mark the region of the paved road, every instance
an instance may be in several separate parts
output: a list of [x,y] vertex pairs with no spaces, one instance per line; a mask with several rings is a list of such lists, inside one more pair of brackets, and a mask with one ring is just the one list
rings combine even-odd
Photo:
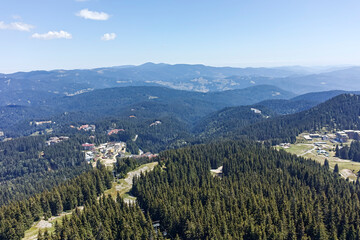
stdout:
[[312,152],[312,151],[316,149],[316,146],[313,146],[313,148],[299,155],[299,156],[303,156],[307,154]]

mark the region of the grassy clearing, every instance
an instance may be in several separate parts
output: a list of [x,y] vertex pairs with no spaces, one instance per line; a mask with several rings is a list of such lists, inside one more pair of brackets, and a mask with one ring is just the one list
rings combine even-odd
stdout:
[[51,233],[55,230],[54,225],[55,227],[55,222],[57,222],[61,223],[62,219],[66,216],[72,214],[74,210],[70,211],[65,212],[58,216],[54,216],[50,218],[47,220],[41,220],[34,223],[32,227],[25,232],[25,237],[22,239],[25,240],[36,240],[38,235],[40,228],[43,232],[46,228],[50,234]]
[[120,179],[115,184],[114,182],[112,188],[108,190],[106,190],[104,194],[110,195],[115,199],[118,193],[119,193],[122,198],[126,201],[134,201],[136,198],[129,195],[129,191],[131,190],[132,186],[132,180],[134,176],[138,176],[143,172],[151,171],[158,163],[159,162],[154,162],[146,164],[140,166],[132,171],[129,172],[124,179]]
[[[326,158],[329,162],[330,168],[333,169],[337,163],[340,170],[341,175],[345,178],[349,177],[350,180],[356,180],[356,175],[358,171],[360,171],[360,162],[355,162],[348,160],[343,160],[335,157],[335,153],[333,150],[337,144],[326,141],[326,144],[321,147],[329,153],[328,157],[317,153],[316,146],[314,149],[314,141],[310,141],[306,143],[300,142],[295,143],[297,144],[293,144],[288,148],[276,147],[279,149],[283,149],[288,152],[300,156],[310,159],[315,160],[323,165]],[[350,140],[347,144],[345,145],[350,145]]]
[[40,222],[40,221],[36,222],[34,224],[34,226],[33,226],[28,230],[25,232],[25,237],[23,239],[29,240],[33,239],[37,239],[37,235],[38,235],[39,228],[35,226]]
[[304,154],[306,152],[312,149],[313,147],[313,145],[311,144],[293,144],[295,145],[291,145],[290,148],[286,149],[285,150],[290,153],[298,155]]

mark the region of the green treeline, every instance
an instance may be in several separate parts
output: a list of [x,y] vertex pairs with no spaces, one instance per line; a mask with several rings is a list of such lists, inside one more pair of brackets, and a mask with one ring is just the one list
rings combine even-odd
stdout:
[[57,215],[64,211],[74,209],[75,207],[97,202],[97,196],[101,195],[105,190],[111,187],[113,178],[111,173],[103,167],[100,169],[95,169],[89,172],[81,174],[81,175],[65,183],[54,188],[50,191],[46,191],[40,194],[37,194],[25,200],[11,203],[0,208],[0,240],[13,240],[20,239],[24,236],[24,232],[31,226],[33,222],[39,220],[43,217],[46,219],[53,215]]
[[137,168],[139,166],[148,163],[156,161],[156,159],[149,159],[148,157],[136,158],[120,158],[118,157],[114,165],[114,171],[118,179],[119,178],[125,178],[128,172],[133,170]]
[[82,136],[71,136],[70,139],[53,145],[48,146],[45,142],[47,136],[38,136],[36,137],[24,137],[4,142],[0,142],[0,206],[15,200],[21,200],[28,196],[48,190],[61,183],[91,169],[85,160],[84,154],[82,151],[81,143],[85,141]]
[[[260,144],[244,142],[228,142],[228,143],[200,145],[182,149],[163,152],[160,157],[162,159],[158,167],[134,181],[133,193],[137,198],[140,206],[145,212],[149,212],[152,220],[160,220],[162,231],[166,231],[172,237],[178,236],[182,239],[360,239],[360,186],[355,183],[349,183],[319,164],[294,155],[268,148]],[[223,178],[211,176],[210,169],[223,165]]]
[[143,239],[151,239],[155,240],[159,239],[163,239],[161,232],[155,232],[151,219],[145,216],[138,205],[128,205],[118,196],[116,201],[113,200],[109,194],[109,196],[100,198],[99,202],[93,202],[86,205],[83,211],[78,210],[69,218],[64,218],[61,224],[56,225],[54,233],[50,234],[46,231],[39,234],[39,240],[59,240],[61,239],[76,240],[84,239],[89,240],[98,240]]
[[358,162],[360,162],[360,141],[354,141],[350,144],[350,148],[346,145],[340,148],[338,147],[340,146],[336,146],[335,153],[336,151],[335,156],[340,158],[343,159],[349,159]]

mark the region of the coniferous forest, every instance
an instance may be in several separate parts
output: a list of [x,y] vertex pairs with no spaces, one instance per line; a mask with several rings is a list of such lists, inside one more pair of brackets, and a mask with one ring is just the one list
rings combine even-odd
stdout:
[[[34,204],[34,199],[17,203],[2,209],[2,239],[18,239],[8,237],[20,231],[8,226],[20,226],[11,222],[12,216],[25,227],[25,214],[34,218],[46,214],[57,214],[59,210],[86,204],[83,211],[78,210],[70,217],[66,218],[58,225],[53,233],[41,232],[38,239],[159,239],[164,238],[172,239],[360,239],[360,186],[358,182],[350,183],[320,164],[282,151],[278,151],[258,143],[244,142],[229,142],[194,146],[182,149],[165,151],[160,156],[160,164],[151,172],[136,179],[132,193],[138,200],[139,206],[125,204],[119,196],[116,201],[108,197],[103,197],[96,201],[96,195],[100,194],[111,180],[103,169],[87,174],[90,182],[84,177],[84,186],[74,188],[71,182],[48,193],[36,197],[45,202],[44,207],[39,204],[37,213],[31,213],[29,205]],[[213,176],[209,170],[223,165],[222,175]],[[155,230],[151,224],[156,221],[160,221],[160,228]],[[82,188],[88,189],[91,194],[86,194]],[[77,200],[76,195],[85,196]]]
[[[152,172],[136,180],[133,192],[138,198],[139,204],[144,210],[149,212],[152,220],[160,220],[162,229],[167,232],[173,237],[178,236],[182,239],[360,239],[360,233],[360,187],[359,183],[349,183],[320,164],[257,144],[251,144],[247,142],[229,142],[220,144],[201,145],[183,149],[164,152],[161,156],[161,165]],[[223,172],[221,177],[210,175],[210,168],[216,168],[223,164]]]
[[73,209],[76,207],[96,202],[98,196],[102,194],[104,190],[111,187],[112,179],[112,174],[103,167],[99,169],[95,169],[87,173],[84,173],[73,179],[52,189],[51,191],[46,191],[40,194],[37,194],[25,200],[14,202],[0,208],[0,239],[21,239],[24,235],[25,230],[29,229],[33,222],[43,218],[48,219],[49,217],[57,215],[64,211]]
[[[106,119],[97,124],[98,132],[93,133],[70,130],[64,133],[69,139],[53,145],[44,143],[50,137],[46,135],[18,138],[0,143],[0,239],[21,239],[34,222],[72,210],[72,214],[65,217],[55,225],[55,231],[42,230],[37,239],[49,240],[68,239],[259,239],[337,239],[345,240],[360,239],[360,182],[348,182],[339,175],[339,169],[330,170],[328,163],[324,165],[272,148],[270,143],[292,139],[303,130],[332,129],[358,129],[358,95],[342,95],[312,109],[296,114],[277,117],[263,110],[262,115],[251,115],[253,111],[246,108],[230,109],[212,115],[203,122],[205,127],[201,132],[214,132],[211,136],[204,134],[200,139],[186,133],[186,127],[177,127],[177,131],[172,131],[178,124],[169,118],[157,126],[150,126],[153,120],[140,120],[136,124],[122,120]],[[126,173],[151,160],[144,158],[118,158],[113,168],[109,169],[100,164],[93,168],[85,162],[81,144],[87,142],[98,144],[110,141],[125,141],[132,152],[137,153],[140,147],[144,150],[177,148],[163,151],[153,160],[160,162],[152,171],[134,179],[131,193],[138,201],[129,205],[119,195],[115,200],[103,192],[113,186],[113,175],[119,178],[125,177]],[[356,161],[359,156],[359,142],[355,141],[349,147],[337,148],[338,156]],[[106,131],[111,127],[124,128],[119,134],[107,135]],[[222,172],[214,173],[209,170],[222,167]],[[255,124],[247,120],[248,116],[254,117]],[[236,123],[242,116],[245,120],[241,124]],[[214,130],[217,121],[222,127]],[[134,142],[135,134],[141,139]]]

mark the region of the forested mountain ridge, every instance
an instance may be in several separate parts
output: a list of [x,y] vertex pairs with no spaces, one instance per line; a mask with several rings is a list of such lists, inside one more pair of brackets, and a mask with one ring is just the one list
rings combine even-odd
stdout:
[[[350,92],[341,91],[315,92],[293,97],[293,94],[274,87],[274,86],[263,85],[244,89],[220,92],[200,93],[186,91],[182,91],[159,87],[136,87],[116,88],[99,90],[70,97],[64,97],[58,96],[51,98],[47,95],[43,96],[39,93],[35,94],[42,97],[38,102],[34,102],[24,105],[16,105],[0,106],[0,130],[5,130],[9,136],[13,136],[26,135],[38,130],[41,130],[41,126],[30,126],[28,123],[33,120],[52,120],[61,123],[97,121],[105,117],[127,117],[136,113],[138,117],[145,118],[150,118],[166,116],[171,116],[176,117],[188,124],[197,122],[207,115],[226,107],[254,104],[265,107],[281,115],[294,113],[309,109],[337,95]],[[19,98],[16,94],[13,98]],[[24,93],[20,92],[17,94],[21,95]]]
[[239,129],[255,123],[255,122],[264,121],[267,119],[277,116],[277,114],[263,106],[259,105],[260,106],[249,106],[231,107],[225,108],[221,110],[211,114],[204,118],[200,121],[194,126],[194,130],[195,134],[198,134],[200,138],[215,138],[220,135],[224,132],[230,132],[234,129]]
[[[186,91],[182,91],[160,87],[133,87],[102,89],[73,96],[62,97],[57,95],[53,99],[46,95],[42,97],[39,101],[30,103],[26,105],[16,105],[0,106],[0,130],[2,130],[10,136],[28,135],[35,131],[44,129],[44,126],[29,125],[30,121],[52,120],[57,123],[52,126],[67,124],[74,122],[82,122],[97,121],[107,117],[127,117],[133,115],[139,118],[145,118],[174,117],[187,124],[193,124],[198,122],[204,117],[225,107],[254,104],[265,107],[281,115],[294,113],[308,109],[337,95],[344,93],[344,91],[339,91],[317,92],[298,96],[273,86],[263,85],[242,89],[219,92],[202,93]],[[16,94],[13,98],[17,98]],[[38,93],[35,94],[42,96]]]
[[69,124],[72,122],[84,122],[101,120],[107,117],[128,117],[132,114],[138,118],[157,118],[161,116],[171,116],[176,117],[187,124],[191,124],[210,113],[219,110],[224,107],[231,106],[252,104],[267,99],[288,99],[295,95],[291,93],[273,86],[263,85],[244,89],[232,90],[221,92],[202,93],[186,91],[182,91],[161,87],[131,87],[102,89],[69,97],[59,97],[37,105],[25,107],[16,105],[1,107],[0,118],[0,127],[8,136],[16,136],[29,134],[38,129],[35,125],[30,126],[29,122],[35,120],[51,120],[57,124]]
[[242,129],[234,129],[233,133],[227,133],[230,135],[241,135],[260,140],[269,140],[275,143],[281,141],[290,142],[294,142],[298,134],[305,131],[313,131],[320,130],[325,127],[329,130],[360,129],[360,96],[353,94],[344,94],[335,97],[306,111],[274,118],[267,121],[259,122]]
[[[305,131],[317,131],[325,128],[329,130],[360,129],[360,102],[359,95],[351,94],[341,94],[325,102],[303,111],[281,116],[281,111],[291,111],[297,108],[308,108],[314,103],[302,101],[284,100],[274,100],[261,102],[255,105],[247,106],[226,108],[209,115],[197,124],[194,131],[202,136],[207,136],[211,139],[221,138],[230,139],[246,138],[256,140],[269,140],[275,144],[281,142],[294,142],[297,135]],[[299,103],[293,109],[291,106],[291,102]]]
[[360,93],[359,91],[352,91],[336,90],[331,90],[333,91],[312,92],[300,95],[297,96],[291,99],[293,101],[307,101],[317,103],[321,103],[326,101],[339,95],[344,94],[354,94],[359,95]]
[[[281,117],[277,115],[295,112],[308,108],[317,102],[339,92],[313,93],[307,96],[312,102],[305,101],[306,97],[286,100],[280,99],[266,100],[253,105],[226,108],[218,111],[225,105],[231,105],[237,102],[252,102],[260,98],[261,94],[257,96],[251,92],[261,90],[268,97],[274,97],[273,92],[279,90],[271,86],[261,86],[252,88],[216,93],[198,93],[155,87],[138,87],[120,88],[99,90],[72,97],[66,97],[66,101],[60,102],[57,109],[53,106],[45,109],[17,106],[11,106],[3,107],[3,125],[7,125],[8,133],[14,131],[13,136],[20,132],[29,134],[36,130],[47,128],[52,128],[55,133],[62,134],[83,134],[74,128],[70,128],[71,123],[76,126],[88,123],[95,124],[97,128],[96,133],[97,137],[104,135],[111,128],[118,128],[125,129],[127,133],[119,133],[119,139],[126,142],[138,135],[138,140],[134,146],[148,151],[157,152],[167,148],[180,147],[187,143],[196,142],[219,137],[226,138],[243,137],[262,140],[276,140],[293,141],[300,130],[310,130],[314,127],[309,125],[309,121],[317,122],[320,114],[317,108],[293,115]],[[341,104],[330,103],[339,101],[340,97],[330,100],[321,106],[321,110],[328,106],[342,108]],[[66,109],[72,111],[53,115],[49,118],[44,117],[44,111],[62,111]],[[28,123],[34,120],[51,120],[52,124],[37,125]],[[30,119],[16,122],[16,118],[21,115],[35,117]],[[159,120],[162,124],[150,128],[150,124]],[[352,117],[350,113],[343,118]],[[340,117],[343,112],[336,112]],[[321,114],[329,115],[323,110]],[[37,114],[43,118],[36,118]],[[260,110],[260,114],[255,111]],[[306,120],[302,116],[307,116]]]
[[[310,101],[306,101],[307,97],[295,98],[288,100],[266,100],[250,106],[230,107],[210,114],[197,123],[194,128],[194,132],[201,137],[216,139],[217,137],[226,138],[242,137],[260,140],[270,140],[281,139],[294,141],[296,135],[304,131],[319,130],[323,127],[328,127],[330,130],[335,129],[356,129],[360,126],[357,116],[360,116],[360,111],[357,95],[351,94],[346,94],[338,95],[339,91],[330,92],[307,94]],[[317,101],[322,101],[330,96],[334,95],[337,96],[317,106]]]
[[14,200],[20,200],[33,194],[47,190],[71,178],[91,169],[86,161],[81,145],[85,140],[74,136],[67,140],[51,146],[45,144],[46,136],[38,136],[36,137],[24,137],[4,142],[0,142],[0,206]]
[[334,91],[312,92],[300,95],[290,99],[273,99],[265,100],[256,104],[257,105],[266,107],[279,114],[282,115],[290,114],[300,112],[311,108],[330,99],[342,94],[360,94],[360,91],[354,91],[332,90]]

